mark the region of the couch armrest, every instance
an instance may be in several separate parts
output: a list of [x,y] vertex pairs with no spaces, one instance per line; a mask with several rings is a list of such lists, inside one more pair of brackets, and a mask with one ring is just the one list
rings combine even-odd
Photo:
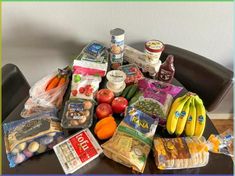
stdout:
[[187,90],[197,93],[202,99],[206,107],[207,111],[213,111],[222,100],[230,88],[232,84],[233,72],[221,65],[209,59],[189,51],[170,45],[166,45],[165,49],[162,54],[160,60],[164,61],[169,54],[174,55],[174,63],[176,70],[175,74],[175,78],[184,85]]
[[29,91],[30,87],[27,81],[22,73],[16,65],[12,64],[7,64],[2,67],[2,121],[12,112],[17,105],[21,102],[29,95]]

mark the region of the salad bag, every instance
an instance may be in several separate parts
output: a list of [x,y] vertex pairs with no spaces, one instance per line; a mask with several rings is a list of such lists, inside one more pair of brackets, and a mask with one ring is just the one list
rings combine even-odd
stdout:
[[125,116],[123,120],[119,125],[112,138],[105,142],[102,146],[104,154],[109,158],[115,161],[128,167],[132,168],[133,171],[143,173],[147,160],[148,155],[151,149],[154,135],[158,124],[158,120],[154,119],[150,116],[132,107],[127,107]]
[[14,167],[19,164],[34,156],[35,155],[43,153],[53,148],[54,145],[64,140],[64,135],[58,119],[48,114],[37,116],[15,121],[8,123],[3,123],[4,137],[5,145],[7,156],[9,163],[9,167]]

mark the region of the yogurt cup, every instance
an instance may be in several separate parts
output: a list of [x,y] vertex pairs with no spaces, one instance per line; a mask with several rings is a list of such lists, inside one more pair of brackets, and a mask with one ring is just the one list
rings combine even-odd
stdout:
[[151,63],[154,64],[158,62],[162,52],[163,51],[165,47],[163,43],[161,41],[157,40],[151,40],[145,43],[145,53],[147,57],[146,58],[147,60],[146,61]]
[[111,70],[113,71],[109,71],[107,74],[107,77],[106,75],[109,85],[110,88],[116,90],[120,90],[123,86],[125,83],[126,75],[123,71],[119,70]]
[[113,92],[116,97],[121,95],[121,94],[125,88],[126,86],[125,82],[122,82],[124,83],[120,85],[122,86],[118,89],[113,89],[112,84],[109,83],[111,82],[107,82],[106,87]]

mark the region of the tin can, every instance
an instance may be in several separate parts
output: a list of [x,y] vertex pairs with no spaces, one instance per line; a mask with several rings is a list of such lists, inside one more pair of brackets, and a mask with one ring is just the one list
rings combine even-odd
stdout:
[[154,64],[158,62],[162,52],[163,51],[165,47],[163,43],[161,41],[157,40],[151,40],[145,43],[145,53],[147,57],[146,58],[147,60],[146,61],[150,63]]
[[124,42],[125,32],[124,30],[119,28],[116,28],[110,31],[111,39],[111,53],[115,54],[119,54],[123,52],[124,48]]
[[110,57],[111,67],[113,69],[118,69],[118,67],[122,65],[123,61],[123,53],[117,54],[110,53]]

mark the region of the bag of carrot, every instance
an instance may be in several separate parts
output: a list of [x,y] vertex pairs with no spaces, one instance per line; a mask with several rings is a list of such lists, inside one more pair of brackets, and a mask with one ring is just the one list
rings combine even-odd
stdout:
[[68,85],[70,81],[71,69],[67,67],[63,69],[58,69],[58,71],[48,75],[44,77],[33,85],[29,91],[30,96],[26,102],[22,111],[21,114],[22,117],[30,117],[35,115],[40,114],[51,112],[56,115],[57,112],[61,107],[64,95],[66,91]]

